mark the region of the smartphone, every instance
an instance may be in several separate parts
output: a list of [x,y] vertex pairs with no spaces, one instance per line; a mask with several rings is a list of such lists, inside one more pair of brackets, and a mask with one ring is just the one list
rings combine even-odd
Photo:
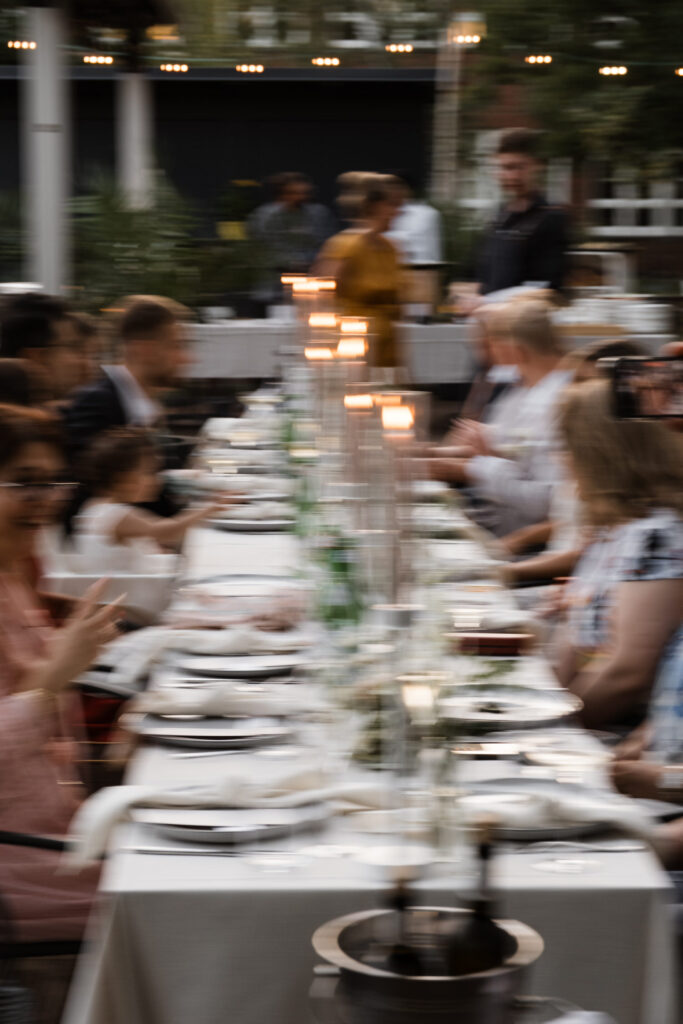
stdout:
[[624,357],[613,361],[603,360],[612,375],[614,405],[616,417],[624,419],[667,420],[683,418],[683,357]]

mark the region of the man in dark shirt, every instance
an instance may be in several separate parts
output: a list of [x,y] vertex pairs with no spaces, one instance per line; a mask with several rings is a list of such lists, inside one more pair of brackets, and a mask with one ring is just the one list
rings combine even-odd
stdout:
[[510,129],[502,134],[496,153],[498,179],[505,198],[493,222],[487,230],[480,246],[477,273],[481,295],[531,283],[558,292],[562,289],[566,268],[566,252],[568,245],[568,218],[565,210],[549,204],[538,188],[542,163],[537,154],[538,133],[525,129]]

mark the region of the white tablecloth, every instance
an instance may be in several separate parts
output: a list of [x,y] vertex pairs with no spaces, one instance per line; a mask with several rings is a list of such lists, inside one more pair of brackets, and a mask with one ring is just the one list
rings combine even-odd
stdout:
[[[103,880],[104,901],[93,927],[93,949],[80,965],[65,1024],[271,1024],[304,1024],[309,1020],[307,1000],[315,960],[309,940],[319,924],[342,914],[377,906],[384,882],[375,870],[354,860],[295,858],[281,870],[270,861],[247,857],[205,857],[171,857],[118,852],[108,861]],[[597,854],[595,870],[575,875],[545,873],[534,868],[535,855],[508,853],[497,857],[495,876],[504,915],[520,919],[541,932],[547,948],[532,973],[532,992],[562,997],[585,1008],[609,1013],[620,1024],[674,1024],[672,945],[668,905],[670,884],[653,857],[646,852]],[[197,530],[189,548],[196,575],[219,571],[285,572],[297,559],[292,538],[274,535],[248,537]],[[253,779],[269,769],[270,758],[256,753],[192,759],[174,758],[172,749],[144,748],[135,756],[129,781],[150,783],[204,781],[222,770],[246,770]],[[458,878],[438,874],[420,883],[426,904],[457,905]],[[328,833],[285,840],[281,847],[294,850],[324,842],[343,842],[345,824],[335,822]],[[151,841],[135,826],[123,826],[118,837],[118,846]]]
[[[198,325],[193,328],[193,361],[187,375],[194,378],[266,378],[279,376],[282,365],[281,351],[292,345],[295,339],[295,328],[291,323],[262,319],[228,321],[223,323]],[[456,383],[469,380],[472,372],[472,358],[468,342],[468,327],[465,323],[420,325],[407,323],[399,325],[399,336],[406,350],[411,378],[416,384]],[[671,337],[664,335],[633,335],[635,340],[654,353]],[[598,338],[578,335],[566,339],[568,348],[581,347],[595,340],[607,340],[603,335]]]

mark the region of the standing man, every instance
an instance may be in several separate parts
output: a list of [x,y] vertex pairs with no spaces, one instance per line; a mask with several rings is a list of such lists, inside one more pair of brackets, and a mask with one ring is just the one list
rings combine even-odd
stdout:
[[440,262],[443,258],[443,235],[441,214],[427,202],[418,198],[416,184],[410,173],[401,171],[393,174],[401,203],[399,211],[393,222],[387,237],[396,244],[403,254],[405,263],[412,265],[420,265]]
[[264,246],[266,263],[265,272],[255,294],[256,300],[267,306],[280,300],[281,292],[280,276],[284,273],[307,273],[324,242],[334,233],[335,227],[331,213],[325,206],[312,202],[312,183],[307,176],[298,172],[289,172],[278,175],[272,182],[275,193],[274,201],[259,207],[252,214],[248,221],[249,235]]
[[538,133],[524,128],[517,128],[502,132],[496,152],[497,175],[504,199],[493,222],[486,231],[479,250],[477,265],[479,296],[527,284],[548,288],[555,292],[562,291],[566,270],[566,252],[568,245],[568,218],[565,209],[550,204],[540,191],[540,180],[543,164],[538,153]]

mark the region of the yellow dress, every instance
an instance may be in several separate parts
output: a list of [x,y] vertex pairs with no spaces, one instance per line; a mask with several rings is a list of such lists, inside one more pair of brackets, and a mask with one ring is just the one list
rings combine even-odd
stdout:
[[364,231],[348,230],[329,239],[320,256],[321,261],[337,261],[337,293],[342,313],[369,318],[371,335],[368,363],[376,367],[395,367],[403,364],[396,329],[400,311],[399,299],[402,275],[398,251],[387,238]]

